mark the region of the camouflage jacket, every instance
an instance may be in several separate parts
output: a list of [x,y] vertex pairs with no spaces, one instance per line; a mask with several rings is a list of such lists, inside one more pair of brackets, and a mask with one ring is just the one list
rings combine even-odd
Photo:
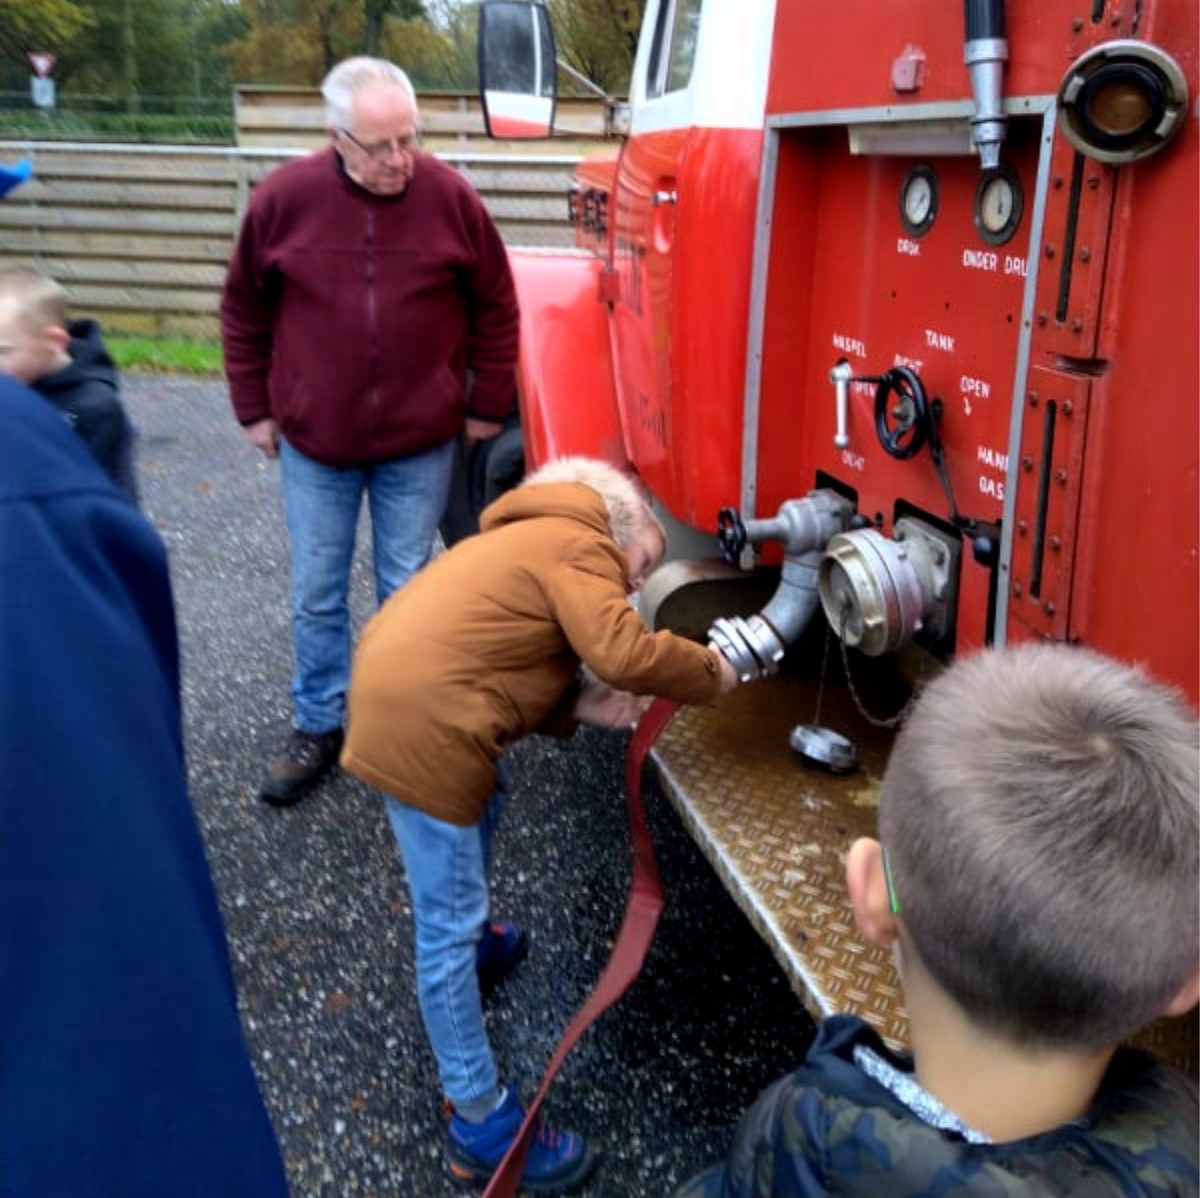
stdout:
[[676,1193],[676,1198],[815,1198],[818,1194],[854,1198],[946,1198],[950,1195],[993,1198],[1046,1198],[1065,1195],[1101,1198],[1182,1198],[1196,1195],[1200,1181],[1197,1145],[1198,1102],[1195,1082],[1138,1050],[1122,1049],[1115,1055],[1087,1117],[1038,1136],[1001,1144],[975,1144],[923,1123],[885,1087],[862,1072],[854,1062],[854,1048],[862,1044],[900,1069],[911,1070],[911,1060],[890,1053],[876,1034],[856,1017],[838,1016],[824,1021],[801,1068],[766,1089],[742,1117],[726,1162],[698,1176]]

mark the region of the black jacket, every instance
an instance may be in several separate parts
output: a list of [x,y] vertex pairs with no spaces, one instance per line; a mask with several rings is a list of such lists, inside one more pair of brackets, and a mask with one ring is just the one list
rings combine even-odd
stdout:
[[110,478],[136,503],[137,491],[133,460],[134,430],[120,399],[117,369],[104,343],[98,324],[92,320],[76,320],[69,323],[71,361],[60,370],[36,381],[32,386],[60,410],[81,437]]

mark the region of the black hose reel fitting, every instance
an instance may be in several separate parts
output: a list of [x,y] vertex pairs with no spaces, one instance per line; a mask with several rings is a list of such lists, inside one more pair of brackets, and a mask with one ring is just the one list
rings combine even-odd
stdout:
[[747,530],[738,510],[732,507],[725,507],[720,509],[717,520],[717,538],[718,546],[725,560],[736,566],[747,543]]
[[898,460],[908,460],[915,456],[931,439],[933,415],[925,388],[916,372],[906,366],[895,366],[878,378],[875,395],[874,414],[876,434],[886,453]]

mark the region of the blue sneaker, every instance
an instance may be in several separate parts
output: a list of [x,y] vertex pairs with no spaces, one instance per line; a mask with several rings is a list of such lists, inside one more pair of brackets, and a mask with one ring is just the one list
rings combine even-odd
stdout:
[[[487,1183],[513,1142],[525,1116],[511,1086],[506,1089],[500,1106],[482,1122],[472,1123],[460,1118],[450,1106],[448,1169],[451,1178],[462,1186],[479,1186]],[[575,1132],[553,1130],[539,1120],[535,1123],[521,1181],[521,1192],[540,1194],[556,1194],[568,1192],[584,1181],[595,1164],[594,1155],[586,1139]]]
[[526,934],[520,926],[509,921],[498,921],[486,923],[482,938],[477,945],[476,967],[481,991],[486,992],[494,987],[528,955],[528,942]]

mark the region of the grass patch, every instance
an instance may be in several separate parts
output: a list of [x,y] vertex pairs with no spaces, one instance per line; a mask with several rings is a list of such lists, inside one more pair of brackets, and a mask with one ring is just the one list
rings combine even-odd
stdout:
[[183,338],[107,335],[106,342],[115,362],[121,370],[170,373],[207,374],[222,372],[222,355],[220,343],[215,340],[196,340]]

